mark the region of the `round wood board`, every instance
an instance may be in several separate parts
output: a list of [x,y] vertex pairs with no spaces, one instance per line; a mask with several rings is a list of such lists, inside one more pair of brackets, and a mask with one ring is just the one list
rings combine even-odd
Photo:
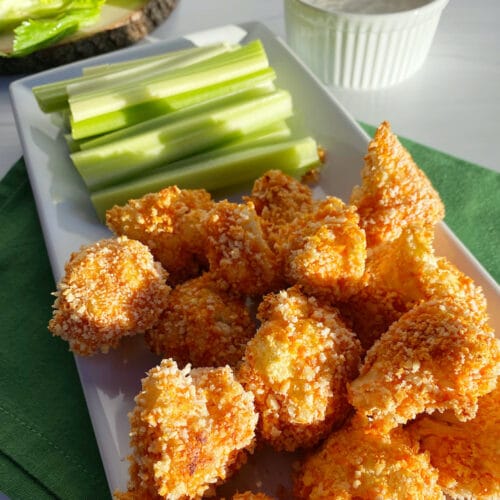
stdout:
[[[0,74],[5,75],[33,73],[128,46],[142,39],[167,18],[176,6],[177,0],[108,0],[104,6],[99,22],[86,30],[82,30],[53,46],[32,53],[24,57],[16,58],[0,57]],[[12,44],[12,35],[2,35],[0,39],[0,51],[8,53]]]

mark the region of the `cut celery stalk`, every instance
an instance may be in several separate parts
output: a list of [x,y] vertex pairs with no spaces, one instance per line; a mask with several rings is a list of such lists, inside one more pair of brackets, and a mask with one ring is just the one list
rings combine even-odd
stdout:
[[[193,163],[211,159],[215,157],[239,151],[251,147],[277,143],[290,139],[291,135],[291,130],[286,121],[287,120],[281,120],[240,137],[227,143],[198,154],[184,158],[175,162],[175,168],[179,168],[183,166],[187,166]],[[158,167],[162,169],[167,167]]]
[[275,89],[273,82],[276,76],[273,68],[267,68],[229,81],[199,89],[197,91],[147,102],[76,122],[72,119],[71,126],[73,137],[79,139],[110,133],[116,130],[127,128],[170,112],[221,99],[254,89],[260,89],[270,91]]
[[131,199],[140,197],[151,192],[156,192],[168,186],[174,185],[184,189],[204,188],[211,192],[248,182],[258,177],[270,169],[278,169],[291,176],[300,177],[309,170],[319,165],[320,161],[316,141],[310,137],[305,138],[268,145],[248,148],[227,154],[215,155],[211,158],[194,161],[189,165],[184,161],[164,169],[160,169],[148,175],[95,192],[91,194],[91,200],[100,218],[104,219],[106,210],[115,205],[121,205]]
[[83,90],[97,87],[99,83],[106,82],[109,87],[112,82],[121,83],[135,74],[143,74],[159,66],[167,66],[172,70],[201,62],[200,60],[209,58],[232,49],[231,45],[221,44],[215,46],[203,47],[163,54],[161,58],[157,56],[152,60],[139,60],[120,63],[120,67],[114,71],[110,69],[108,73],[103,72],[97,75],[90,74],[37,86],[32,89],[40,109],[47,113],[61,110],[68,107],[69,89],[73,93],[78,89]]
[[[183,120],[199,115],[206,112],[213,111],[228,106],[246,102],[250,99],[271,94],[277,90],[273,86],[269,87],[265,86],[256,86],[234,94],[230,94],[221,98],[199,103],[192,106],[168,113],[163,114],[150,119],[141,121],[130,126],[105,134],[81,142],[81,149],[88,149],[106,144],[157,129],[176,122],[179,123]],[[79,135],[73,132],[73,136]]]
[[[229,144],[220,146],[216,148],[219,151],[230,151],[250,145],[266,144],[285,140],[290,138],[292,131],[284,119],[270,125],[230,142]],[[91,141],[82,141],[73,139],[71,134],[65,134],[64,136],[71,153],[79,151],[84,149],[88,149]],[[212,149],[206,152],[195,156],[198,158],[205,154],[209,157],[214,154]]]
[[220,45],[214,46],[201,47],[195,52],[190,52],[187,54],[179,54],[166,60],[162,59],[157,59],[147,62],[143,62],[134,66],[127,67],[121,70],[94,76],[89,78],[82,77],[79,81],[73,82],[66,86],[66,90],[69,97],[88,92],[98,91],[105,92],[112,89],[118,85],[122,85],[125,80],[129,86],[135,85],[136,81],[140,82],[144,80],[144,74],[160,71],[167,73],[176,69],[194,65],[231,50],[229,45]]
[[[85,76],[94,76],[112,73],[118,71],[142,64],[147,64],[159,60],[169,61],[176,58],[180,55],[186,55],[195,53],[201,51],[206,47],[193,46],[168,52],[132,59],[124,61],[87,66],[82,69],[82,74]],[[218,45],[227,46],[228,49],[235,48],[239,46],[238,44],[229,44],[225,42],[219,44],[214,44],[213,46]]]
[[72,153],[76,152],[80,150],[80,146],[79,142],[74,140],[71,135],[72,134],[66,133],[68,134],[64,134],[65,141],[66,141],[69,152]]
[[153,168],[231,141],[269,125],[274,122],[284,120],[292,115],[291,95],[286,91],[280,90],[267,95],[249,99],[242,102],[191,116],[185,119],[107,144],[86,150],[79,151],[71,155],[74,164],[91,191],[113,184],[147,171]]
[[79,94],[69,98],[68,102],[74,121],[78,121],[155,99],[159,99],[186,92],[217,83],[234,79],[254,72],[269,66],[266,54],[260,41],[256,40],[240,48],[211,58],[196,65],[196,68],[190,67],[165,72],[160,71],[144,75],[142,82],[135,81],[133,87],[126,82],[110,91],[109,89],[101,92],[97,91]]

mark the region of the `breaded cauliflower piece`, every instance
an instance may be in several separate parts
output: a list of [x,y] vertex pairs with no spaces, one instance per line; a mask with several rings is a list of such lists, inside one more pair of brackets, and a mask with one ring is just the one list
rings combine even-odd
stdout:
[[467,303],[469,309],[476,312],[476,322],[485,323],[488,319],[486,299],[481,288],[445,258],[435,256],[433,247],[434,233],[433,228],[409,225],[403,229],[399,237],[395,240],[383,243],[370,251],[366,263],[367,286],[343,303],[336,304],[344,315],[350,320],[350,324],[366,349],[402,315],[420,301],[435,298],[452,296],[460,299]]
[[169,273],[170,284],[176,284],[199,275],[207,266],[205,255],[205,240],[202,221],[206,213],[212,206],[213,202],[209,193],[203,189],[191,190],[181,190],[175,186],[170,186],[156,193],[148,194],[138,199],[129,200],[125,206],[115,206],[106,212],[106,224],[116,235],[124,235],[140,241],[149,247],[154,256]]
[[450,262],[444,257],[436,256],[433,248],[434,234],[433,228],[409,225],[404,229],[396,240],[381,245],[371,252],[367,262],[367,271],[370,277],[370,287],[384,290],[397,291],[412,305],[421,300],[440,297],[453,296],[469,303],[470,307],[483,316],[481,321],[485,321],[486,307],[486,300],[481,288],[461,272]]
[[431,227],[444,218],[444,206],[438,194],[425,174],[415,163],[408,151],[404,148],[392,131],[389,122],[382,122],[369,145],[364,167],[361,173],[362,181],[360,186],[356,186],[351,193],[350,203],[357,206],[360,219],[360,225],[366,232],[367,244],[370,249],[383,242],[396,239],[407,224],[415,224]]
[[392,323],[396,321],[406,312],[412,307],[400,292],[374,287],[369,284],[347,300],[335,303],[347,325],[355,332],[364,349],[368,350],[379,337],[389,328]]
[[295,498],[302,500],[328,500],[369,499],[428,500],[445,498],[437,483],[438,473],[430,464],[428,454],[418,452],[418,446],[400,427],[387,434],[376,434],[368,433],[353,419],[351,424],[331,434],[319,450],[306,458],[302,463],[294,482]]
[[187,281],[175,287],[170,294],[165,309],[154,326],[146,332],[145,338],[152,351],[165,358],[171,357],[181,366],[189,363],[193,366],[223,366],[227,364],[234,366],[241,360],[247,342],[255,334],[256,326],[242,297],[216,287],[212,277],[208,272],[201,276]]
[[452,499],[473,498],[478,500],[495,499],[500,498],[500,385],[496,389],[479,399],[477,416],[468,422],[461,422],[449,411],[442,414],[437,412],[422,416],[408,426],[409,432],[419,440],[421,448],[430,454],[431,464],[439,470],[439,484]]
[[311,447],[345,419],[350,407],[347,403],[346,384],[357,375],[360,362],[361,348],[359,342],[353,333],[344,326],[336,309],[302,293],[297,286],[276,294],[267,295],[259,307],[258,316],[262,323],[255,336],[247,345],[244,358],[237,373],[238,378],[246,389],[254,393],[256,408],[260,416],[257,433],[276,450],[292,451],[301,447]]
[[168,274],[154,258],[148,248],[140,242],[123,237],[104,239],[83,247],[77,252],[72,253],[65,267],[65,274],[57,286],[56,299],[53,305],[53,316],[48,326],[51,333],[69,342],[70,350],[79,355],[92,355],[99,351],[106,352],[111,348],[116,348],[123,337],[143,333],[155,323],[166,305],[171,288],[166,283]]
[[280,239],[280,230],[298,217],[302,217],[313,210],[314,204],[312,191],[309,186],[285,174],[279,170],[270,170],[255,181],[250,196],[242,198],[252,202],[258,215],[261,219],[262,226],[267,239],[273,248]]
[[367,353],[359,377],[349,385],[349,400],[361,416],[368,427],[384,432],[405,423],[424,412],[429,413],[436,411],[452,410],[460,421],[471,419],[476,415],[478,398],[494,389],[500,370],[500,352],[499,341],[487,325],[475,323],[475,312],[468,309],[467,304],[455,298],[449,297],[444,299],[433,299],[419,304],[406,313],[383,334]]
[[253,296],[259,296],[279,288],[280,281],[280,270],[277,260],[264,236],[258,215],[255,210],[253,203],[249,202],[238,204],[224,200],[217,203],[210,212],[205,223],[207,238],[206,252],[209,263],[209,271],[219,280],[219,284],[223,289],[228,287],[233,291],[242,295]]
[[311,295],[326,296],[333,300],[348,298],[364,285],[365,260],[367,255],[365,233],[358,225],[359,219],[355,207],[346,205],[340,199],[333,197],[327,197],[315,205],[314,211],[305,217],[298,218],[290,225],[287,236],[280,244],[280,252],[285,258],[285,276],[290,284],[301,284]]
[[164,359],[160,365],[150,370],[142,382],[142,390],[136,398],[136,408],[130,413],[131,437],[130,477],[127,494],[116,494],[117,498],[137,498],[199,499],[213,491],[215,486],[226,479],[246,461],[246,453],[253,450],[255,428],[258,417],[254,410],[252,393],[246,392],[235,379],[229,367],[192,369],[188,366],[180,370],[172,359]]

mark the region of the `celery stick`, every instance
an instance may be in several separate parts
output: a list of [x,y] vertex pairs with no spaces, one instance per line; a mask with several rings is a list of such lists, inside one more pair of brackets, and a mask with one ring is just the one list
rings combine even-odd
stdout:
[[[202,113],[231,105],[242,103],[250,99],[271,94],[276,91],[273,85],[270,89],[266,87],[257,86],[248,88],[241,92],[224,96],[218,99],[209,100],[189,107],[167,113],[144,120],[127,127],[115,131],[82,141],[81,146],[82,149],[88,149],[99,146],[147,132],[188,118],[193,117]],[[73,136],[78,138],[78,134],[73,131]],[[141,110],[140,114],[145,115]]]
[[180,121],[107,144],[86,150],[79,151],[71,155],[74,164],[90,190],[96,190],[147,171],[155,167],[195,154],[204,150],[233,140],[255,131],[277,121],[284,120],[292,115],[291,95],[286,91],[280,90],[271,94],[246,100],[241,103],[230,105],[214,110],[188,117]]
[[[33,93],[41,110],[47,113],[61,110],[68,107],[68,96],[67,87],[82,82],[93,82],[97,75],[91,74],[80,76],[73,78],[49,83],[33,87]],[[183,50],[182,51],[164,54],[162,56],[166,63],[179,67],[190,64],[189,55],[195,56],[199,52],[214,55],[221,52],[230,50],[230,46],[222,44],[220,46],[206,47],[198,47],[189,51]],[[114,77],[118,81],[123,81],[124,75],[129,75],[133,72],[138,73],[146,71],[155,66],[154,60],[151,61],[139,59],[122,63],[113,73]],[[153,57],[158,57],[157,65],[162,63],[162,59],[158,56]]]
[[191,92],[179,95],[151,101],[128,107],[120,110],[79,121],[72,120],[72,134],[75,139],[82,139],[98,135],[110,133],[116,130],[125,129],[129,127],[176,110],[193,106],[205,102],[214,102],[218,99],[225,98],[232,95],[236,95],[253,88],[258,88],[269,91],[274,89],[273,81],[277,75],[271,67],[225,82],[199,89],[195,92]]
[[[134,59],[130,59],[125,61],[116,62],[97,65],[87,66],[82,69],[82,74],[85,76],[96,76],[123,70],[143,63],[147,64],[157,60],[163,60],[168,61],[174,59],[180,55],[184,55],[193,54],[200,51],[203,51],[204,47],[193,46],[168,52],[164,52],[160,54],[156,54],[151,56],[146,56]],[[236,44],[229,44],[224,42],[220,44],[215,44],[211,46],[219,45],[227,47],[228,50],[240,46]]]
[[[217,147],[217,151],[224,152],[236,151],[236,150],[253,145],[262,145],[289,139],[291,135],[291,131],[285,120],[282,120],[265,127],[221,146]],[[65,134],[64,136],[71,153],[85,149],[88,149],[91,141],[81,141],[73,139],[71,134]],[[196,159],[201,159],[203,156],[210,157],[214,155],[214,149],[210,149],[208,152],[196,155]]]
[[274,69],[270,67],[266,67],[253,73],[244,75],[240,77],[230,80],[221,82],[188,92],[174,95],[166,98],[172,110],[176,110],[192,106],[205,101],[218,99],[223,97],[241,92],[253,87],[265,87],[269,90],[276,89],[273,83],[276,78],[276,74]]
[[80,150],[80,146],[79,141],[75,141],[72,137],[71,134],[64,134],[64,137],[68,147],[69,152],[72,153],[76,152]]
[[166,60],[165,59],[156,59],[129,67],[100,75],[94,75],[89,78],[82,77],[79,81],[70,83],[66,87],[67,94],[70,97],[83,93],[96,91],[105,92],[114,87],[118,84],[122,85],[125,80],[128,85],[134,85],[136,81],[140,81],[144,79],[144,74],[150,72],[164,70],[167,72],[193,65],[229,51],[229,45],[222,45],[201,47],[195,52],[190,52],[187,54],[179,54]]
[[140,197],[147,193],[156,192],[168,186],[175,185],[183,189],[204,188],[210,191],[214,191],[242,184],[258,177],[270,169],[279,169],[291,176],[299,177],[320,163],[316,141],[309,137],[268,145],[248,148],[227,154],[217,155],[211,158],[198,161],[186,166],[186,161],[182,161],[182,166],[175,168],[175,164],[142,177],[91,193],[91,200],[100,218],[104,219],[106,210],[116,204],[120,205],[131,199]]
[[126,82],[112,91],[108,90],[101,92],[97,91],[79,94],[68,99],[74,122],[144,102],[171,96],[183,92],[187,92],[220,82],[230,80],[259,70],[269,66],[266,54],[261,43],[256,40],[238,49],[219,55],[190,67],[165,72],[159,71],[144,75],[142,83],[137,81],[131,86]]

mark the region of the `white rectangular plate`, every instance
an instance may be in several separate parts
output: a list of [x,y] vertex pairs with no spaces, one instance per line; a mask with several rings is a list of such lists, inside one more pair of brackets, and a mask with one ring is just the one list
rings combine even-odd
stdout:
[[[294,100],[295,128],[313,136],[328,152],[327,166],[322,173],[320,194],[331,194],[347,200],[353,186],[358,183],[369,138],[329,92],[288,49],[284,42],[259,23],[249,23],[239,26],[227,26],[175,40],[138,46],[37,74],[14,82],[10,89],[17,125],[55,279],[61,279],[68,256],[79,247],[111,234],[97,219],[83,183],[71,164],[60,126],[52,117],[40,112],[31,90],[34,86],[80,75],[83,66],[140,57],[177,49],[193,44],[202,45],[218,41],[245,42],[255,39],[262,40],[270,60],[278,75],[278,85],[289,90]],[[121,348],[111,353],[88,358],[76,357],[76,363],[111,492],[126,489],[129,446],[127,413],[133,408],[133,399],[140,389],[140,380],[148,369],[158,363],[158,358],[150,354],[140,338],[125,342]],[[289,457],[277,457],[267,449],[250,458],[249,463],[227,489],[260,489],[276,495],[276,487],[289,485]],[[489,300],[493,326],[500,332],[500,311],[492,308],[499,296],[498,285],[445,225],[441,223],[436,241],[437,253],[448,256],[460,269],[481,284]]]

